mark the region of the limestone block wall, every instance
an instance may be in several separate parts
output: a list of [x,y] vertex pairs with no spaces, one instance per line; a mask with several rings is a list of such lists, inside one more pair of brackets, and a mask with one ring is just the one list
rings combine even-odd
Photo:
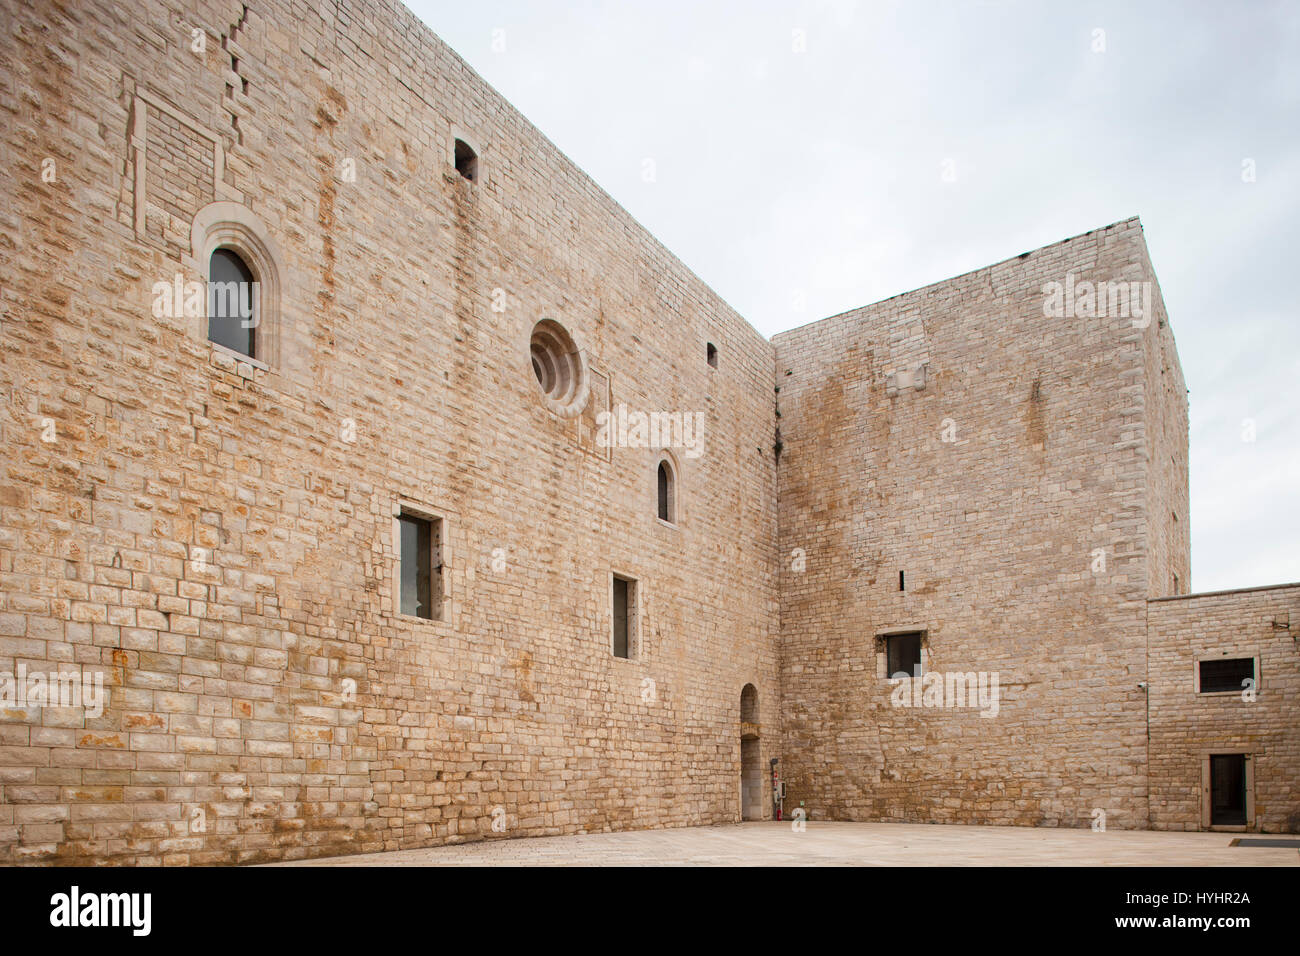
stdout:
[[1144,270],[1151,285],[1151,314],[1142,316],[1140,322],[1150,323],[1144,334],[1143,391],[1141,400],[1144,413],[1140,425],[1145,440],[1148,468],[1146,512],[1148,516],[1148,593],[1153,597],[1190,593],[1192,589],[1191,568],[1189,477],[1189,398],[1171,327],[1145,243],[1142,252],[1146,259]]
[[[400,4],[386,0],[34,4],[0,0],[0,166],[9,184],[0,208],[0,862],[240,863],[504,837],[733,822],[771,811],[770,759],[780,757],[788,815],[801,804],[813,818],[1017,824],[1197,827],[1203,749],[1252,746],[1259,827],[1295,830],[1294,640],[1278,624],[1292,590],[1148,601],[1190,589],[1186,386],[1138,220],[1130,220],[765,341]],[[212,247],[241,242],[262,284],[254,362],[208,342],[205,319],[167,291],[203,281]],[[406,507],[441,519],[444,601],[436,622],[397,614],[396,514]],[[925,672],[997,680],[996,713],[977,700],[895,707],[887,671],[888,637],[919,632]],[[674,521],[657,518],[657,450],[601,442],[600,413],[689,415],[697,445],[672,447]],[[558,415],[530,369],[530,335],[545,318],[571,335],[587,379],[580,413]],[[1195,654],[1240,646],[1261,654],[1262,692],[1250,711],[1186,693]],[[17,674],[104,680],[103,711],[16,698]],[[632,658],[612,654],[613,574],[636,579]],[[1142,314],[1082,299],[1082,282],[1143,287]],[[478,153],[473,182],[454,168],[457,139]],[[1072,290],[1054,310],[1051,285]]]
[[[779,467],[784,748],[792,803],[805,802],[812,818],[1085,826],[1104,812],[1108,828],[1146,826],[1146,794],[1145,629],[1151,555],[1151,501],[1185,495],[1185,397],[1175,389],[1152,397],[1152,355],[1169,336],[1166,324],[1077,309],[1058,317],[1044,314],[1048,283],[1153,281],[1138,221],[1134,219],[775,337],[783,450]],[[996,716],[980,716],[981,708],[894,707],[882,635],[922,631],[923,666],[934,673],[998,674],[1001,701]],[[1166,402],[1171,423],[1152,444],[1150,404]],[[1162,562],[1187,559],[1170,537],[1160,544]],[[1169,471],[1156,450],[1179,459]]]
[[[0,708],[0,861],[231,863],[426,845],[465,839],[728,822],[740,817],[740,692],[757,686],[763,766],[775,753],[778,706],[773,349],[406,10],[386,0],[30,4],[3,2],[0,166],[12,184],[2,203],[0,370],[0,670],[103,672],[109,701],[99,717],[61,706]],[[278,276],[278,319],[264,327],[266,367],[241,361],[207,342],[202,318],[158,311],[155,284],[204,279],[193,231],[218,202],[244,209]],[[635,410],[697,413],[704,423],[702,454],[677,449],[677,526],[657,520],[654,452],[598,445],[594,414],[624,404]],[[394,513],[406,502],[443,518],[446,603],[442,622],[396,615]],[[545,406],[528,361],[531,329],[545,317],[568,329],[591,373],[585,414],[563,419]],[[636,659],[611,655],[611,573],[638,579]],[[452,167],[456,136],[478,149],[481,175],[471,184]]]
[[[1254,813],[1248,829],[1265,832],[1300,832],[1300,645],[1296,640],[1300,621],[1300,584],[1151,600],[1148,611],[1151,759],[1151,827],[1159,829],[1194,830],[1207,827],[1204,758],[1211,753],[1245,752],[1250,756]],[[1199,660],[1225,657],[1257,659],[1257,693],[1197,694],[1196,674]]]

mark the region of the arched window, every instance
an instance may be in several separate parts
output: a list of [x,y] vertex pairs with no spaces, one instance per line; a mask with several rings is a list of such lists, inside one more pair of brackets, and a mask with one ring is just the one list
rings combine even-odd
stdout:
[[258,322],[258,291],[255,276],[242,257],[231,249],[223,247],[214,250],[210,258],[208,290],[208,339],[251,358],[260,358],[256,352],[256,329]]
[[755,686],[751,683],[747,683],[742,690],[740,704],[740,722],[755,724],[759,723],[758,694]]
[[676,481],[672,464],[668,458],[662,458],[659,463],[657,469],[657,515],[660,520],[668,523],[675,524],[677,520],[676,510]]
[[279,363],[281,323],[281,284],[286,272],[277,244],[258,216],[241,204],[220,199],[199,210],[191,226],[191,253],[181,260],[190,269],[204,277],[208,283],[207,315],[193,331],[214,343],[247,358],[252,365],[272,370]]
[[463,178],[472,182],[478,179],[478,157],[476,151],[464,140],[457,138],[454,142],[454,156],[456,169]]

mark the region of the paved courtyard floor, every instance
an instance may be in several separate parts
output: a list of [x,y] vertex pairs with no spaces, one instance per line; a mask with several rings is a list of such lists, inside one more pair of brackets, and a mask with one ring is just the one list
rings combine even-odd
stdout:
[[279,865],[342,866],[479,866],[588,865],[603,866],[652,865],[745,866],[1093,865],[1208,866],[1227,865],[1300,866],[1300,849],[1231,846],[1232,839],[1288,839],[1285,835],[1127,831],[939,825],[809,822],[804,832],[793,832],[790,823],[765,822],[719,826],[532,838],[500,839],[434,848],[328,858]]

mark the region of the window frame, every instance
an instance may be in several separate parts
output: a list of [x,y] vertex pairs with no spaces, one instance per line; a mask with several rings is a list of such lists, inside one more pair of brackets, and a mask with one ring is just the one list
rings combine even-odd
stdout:
[[[1255,759],[1258,751],[1248,747],[1229,747],[1206,747],[1201,752],[1202,781],[1201,790],[1201,830],[1217,832],[1249,832],[1254,828],[1256,815],[1255,786]],[[1245,824],[1213,824],[1212,819],[1212,757],[1240,755],[1244,757],[1246,809]]]
[[[654,456],[651,473],[651,479],[653,490],[653,513],[659,525],[678,531],[682,523],[681,470],[676,457],[669,449],[663,448]],[[668,474],[668,518],[661,517],[659,511],[658,483],[660,468],[666,465]]]
[[[402,620],[430,624],[450,624],[452,610],[448,545],[448,516],[444,512],[405,498],[399,498],[394,504],[392,515],[393,576],[391,609],[393,616]],[[405,613],[402,608],[402,517],[419,519],[430,523],[430,596],[436,612],[431,618]]]
[[[182,257],[183,264],[202,279],[204,290],[204,314],[193,320],[193,333],[208,345],[214,354],[227,356],[266,372],[273,371],[280,366],[281,333],[283,260],[277,244],[261,219],[243,204],[221,199],[200,209],[191,226],[191,254]],[[237,254],[254,277],[256,293],[253,357],[209,339],[207,307],[212,253],[223,247]]]
[[[608,646],[611,657],[617,661],[638,662],[641,658],[641,634],[640,617],[642,601],[641,580],[630,573],[611,568],[608,587],[610,615],[609,619]],[[624,581],[629,585],[627,591],[627,657],[619,656],[616,651],[616,633],[617,617],[615,601],[616,581]]]
[[[464,181],[482,190],[487,187],[489,170],[487,165],[485,144],[462,127],[452,124],[447,142],[447,160],[451,174],[455,176],[457,181]],[[475,154],[475,175],[472,180],[465,177],[459,171],[456,156],[456,141],[462,141]]]
[[919,674],[908,674],[913,678],[924,676],[928,668],[926,661],[929,637],[929,629],[919,626],[909,626],[878,632],[875,636],[877,679],[888,681],[895,678],[889,667],[889,642],[894,639],[916,636],[918,640],[918,654]]
[[[471,144],[462,138],[456,136],[453,140],[453,152],[454,168],[461,177],[472,184],[477,184],[479,175],[479,157],[478,153]],[[469,170],[469,175],[462,167],[462,160],[459,154],[462,146],[470,154],[466,164]]]
[[[919,632],[889,635],[885,641],[886,669],[891,678],[903,673],[912,678],[920,678],[924,671],[921,636]],[[907,669],[891,665],[891,659],[896,657],[901,658],[901,645],[905,642],[915,642],[915,657],[909,656],[909,662],[914,661],[914,667]]]
[[[553,317],[547,314],[530,327],[524,342],[527,373],[538,400],[555,415],[562,419],[580,419],[592,399],[591,374],[585,347],[573,331]],[[571,386],[562,396],[564,400],[547,391],[546,386],[538,374],[533,354],[534,344],[555,356],[569,368]]]
[[1254,681],[1254,692],[1258,695],[1261,689],[1260,658],[1258,652],[1226,653],[1219,652],[1196,655],[1193,662],[1193,683],[1194,693],[1198,696],[1210,697],[1227,696],[1240,696],[1246,689],[1240,686],[1224,690],[1201,690],[1201,666],[1203,662],[1210,662],[1240,660],[1252,660],[1252,674]]

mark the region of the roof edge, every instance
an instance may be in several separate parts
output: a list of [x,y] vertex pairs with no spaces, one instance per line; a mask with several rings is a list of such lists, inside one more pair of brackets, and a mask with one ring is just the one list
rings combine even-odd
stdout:
[[1290,588],[1300,588],[1300,582],[1278,584],[1247,587],[1169,596],[1147,598],[1147,603],[1167,602],[1199,598],[1223,596],[1285,589]]
[[874,306],[984,272],[1001,266],[1085,237],[1135,223],[1141,228],[1140,216],[1136,215],[1065,238],[989,264],[962,273],[901,292],[883,299],[868,303],[773,334],[771,338],[773,342],[780,338],[821,323],[841,318]]

